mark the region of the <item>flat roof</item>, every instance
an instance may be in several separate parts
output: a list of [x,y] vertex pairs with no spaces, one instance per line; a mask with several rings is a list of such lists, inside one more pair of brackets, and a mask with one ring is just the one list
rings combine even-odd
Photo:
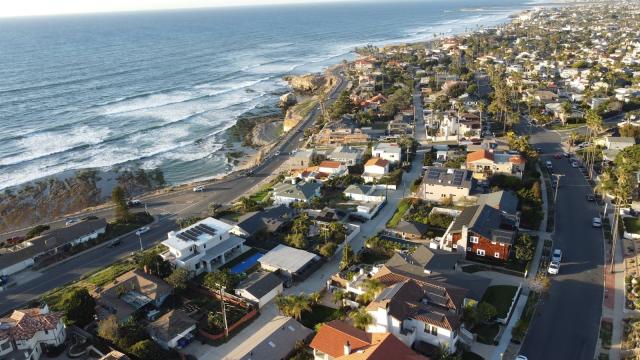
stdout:
[[186,248],[196,243],[204,243],[210,240],[215,236],[219,236],[230,231],[233,227],[233,225],[211,217],[208,217],[190,226],[175,232],[169,232],[167,240],[166,240],[161,243],[171,248],[182,249]]
[[305,267],[310,262],[319,258],[318,255],[302,250],[280,244],[272,250],[259,259],[260,264],[284,270],[290,273],[294,273]]

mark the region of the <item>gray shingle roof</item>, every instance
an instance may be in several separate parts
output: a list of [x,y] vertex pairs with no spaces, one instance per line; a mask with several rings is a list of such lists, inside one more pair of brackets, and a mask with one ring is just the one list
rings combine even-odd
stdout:
[[255,297],[259,299],[271,291],[283,282],[278,276],[273,273],[264,271],[257,271],[248,276],[247,279],[242,282],[238,288],[243,289]]

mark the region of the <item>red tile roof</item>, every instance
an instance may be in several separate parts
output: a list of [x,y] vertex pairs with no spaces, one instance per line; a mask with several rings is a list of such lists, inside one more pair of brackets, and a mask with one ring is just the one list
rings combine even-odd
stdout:
[[10,338],[15,341],[18,340],[30,340],[38,331],[51,330],[56,329],[63,315],[61,312],[54,312],[42,313],[40,308],[32,308],[34,309],[15,310],[10,317],[0,319],[0,323],[5,323],[9,324],[8,329],[0,329],[0,340]]
[[416,353],[395,336],[393,334],[385,333],[378,334],[372,334],[372,344],[361,352],[353,353],[336,358],[336,360],[387,360],[391,359],[396,360],[429,360],[428,358]]
[[324,160],[319,165],[319,167],[331,168],[335,168],[335,169],[339,168],[342,164],[338,161]]
[[365,167],[368,166],[377,166],[384,167],[389,163],[388,161],[378,157],[374,157],[376,158],[372,158],[366,162]]
[[335,358],[344,355],[344,346],[348,341],[353,351],[369,346],[371,343],[371,337],[365,331],[358,329],[343,321],[338,320],[334,320],[322,325],[309,345],[312,348],[327,354]]
[[472,162],[483,159],[489,160],[493,160],[493,155],[490,151],[484,150],[479,150],[468,154],[466,159],[467,163]]

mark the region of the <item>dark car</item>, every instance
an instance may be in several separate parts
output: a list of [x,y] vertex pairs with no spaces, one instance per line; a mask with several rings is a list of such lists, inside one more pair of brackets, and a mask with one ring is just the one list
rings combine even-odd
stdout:
[[592,202],[596,200],[594,195],[592,194],[587,194],[586,196],[586,200]]
[[538,154],[542,154],[543,153],[543,149],[540,147],[536,147],[535,149]]
[[111,241],[108,245],[109,248],[114,248],[120,245],[122,240],[118,239],[116,240]]

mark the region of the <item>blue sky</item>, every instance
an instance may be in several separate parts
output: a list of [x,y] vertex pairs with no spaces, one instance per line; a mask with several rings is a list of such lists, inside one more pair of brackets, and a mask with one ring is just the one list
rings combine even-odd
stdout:
[[345,1],[343,0],[221,0],[1,0],[0,5],[0,17],[30,16],[45,15],[88,13],[124,11],[155,10],[209,7],[242,6],[277,4]]

